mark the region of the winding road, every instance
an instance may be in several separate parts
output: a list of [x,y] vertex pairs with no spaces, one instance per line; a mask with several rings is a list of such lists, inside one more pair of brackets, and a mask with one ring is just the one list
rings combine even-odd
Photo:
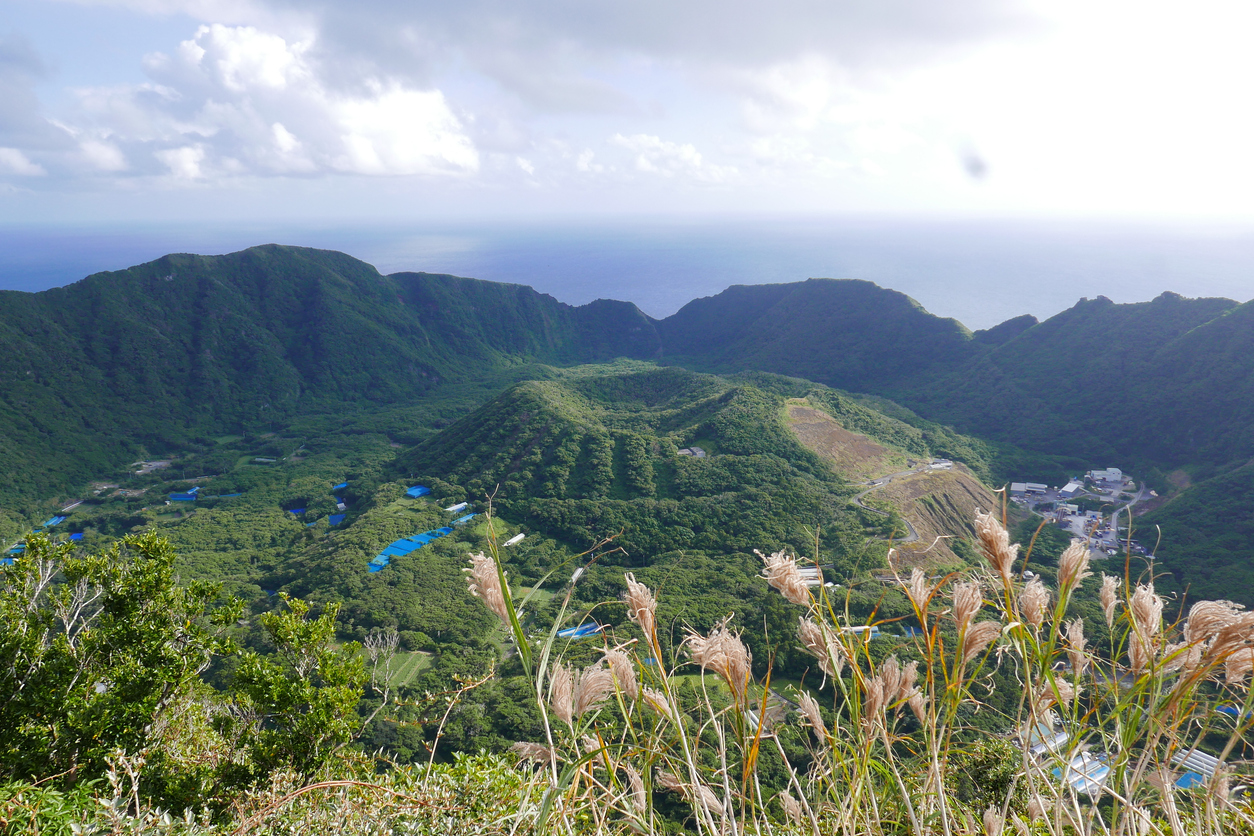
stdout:
[[[859,507],[872,512],[886,516],[892,516],[887,512],[868,505],[863,501],[863,497],[875,490],[885,486],[895,479],[921,473],[924,469],[916,468],[879,477],[864,483],[870,487],[851,498]],[[901,545],[917,542],[920,538],[914,527],[903,515],[902,520],[908,528],[908,537],[891,540]]]

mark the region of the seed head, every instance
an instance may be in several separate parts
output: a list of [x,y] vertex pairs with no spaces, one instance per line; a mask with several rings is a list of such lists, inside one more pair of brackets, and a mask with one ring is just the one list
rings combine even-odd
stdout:
[[829,631],[809,618],[801,617],[799,621],[798,636],[807,652],[816,657],[824,674],[828,676],[839,676],[844,666],[844,654],[832,638]]
[[632,807],[637,814],[643,814],[647,809],[647,799],[642,778],[638,771],[629,764],[624,762],[622,766],[627,776],[631,792],[630,798]]
[[1114,613],[1117,602],[1117,592],[1119,584],[1119,578],[1103,574],[1103,580],[1099,598],[1109,627],[1113,627]]
[[762,559],[765,565],[762,574],[770,586],[779,591],[786,599],[795,604],[808,607],[811,602],[809,591],[798,569],[796,559],[782,550],[766,556],[761,551],[755,550],[756,554]]
[[1161,632],[1162,598],[1155,593],[1152,584],[1138,584],[1132,596],[1130,608],[1134,624],[1134,628],[1129,645],[1129,663],[1134,673],[1139,673],[1145,669],[1153,658],[1157,637]]
[[663,693],[644,687],[641,692],[644,701],[657,713],[671,719],[673,718],[673,712],[669,702]]
[[1081,674],[1086,666],[1085,651],[1087,642],[1084,632],[1083,620],[1079,617],[1067,622],[1067,636],[1068,642],[1067,653],[1073,669],[1077,676]]
[[891,704],[897,701],[898,695],[902,689],[903,679],[903,673],[898,660],[895,655],[887,658],[879,666],[878,673],[883,683],[884,696],[886,704]]
[[1246,647],[1232,652],[1225,661],[1225,680],[1230,686],[1239,684],[1254,671],[1254,648]]
[[878,674],[867,681],[864,694],[863,719],[865,724],[869,727],[873,728],[883,722],[883,712],[886,704],[884,684],[881,678]]
[[972,620],[983,604],[983,596],[978,582],[971,581],[955,584],[953,592],[953,610],[959,633],[963,632],[970,624]]
[[630,699],[636,699],[639,690],[635,668],[629,656],[621,650],[612,649],[604,651],[604,659],[608,664],[619,689]]
[[990,621],[984,621],[973,625],[966,631],[963,638],[961,656],[963,665],[968,663],[981,653],[997,638],[1001,631],[1001,626],[998,622]]
[[1186,642],[1201,642],[1212,638],[1222,629],[1233,623],[1242,607],[1230,601],[1200,601],[1192,606],[1185,626],[1184,637]]
[[643,584],[636,582],[633,573],[626,573],[627,592],[624,600],[627,605],[629,618],[640,626],[644,632],[647,639],[652,643],[656,638],[656,601],[651,591]]
[[1064,551],[1059,559],[1059,566],[1058,583],[1060,594],[1065,594],[1073,589],[1075,585],[1092,574],[1087,571],[1090,560],[1090,552],[1087,544],[1080,540],[1072,540],[1071,544]]
[[502,589],[496,562],[482,553],[472,554],[468,556],[471,566],[463,571],[469,572],[468,584],[470,593],[484,601],[485,605],[500,617],[504,622],[509,623],[509,612]]
[[794,825],[801,826],[803,823],[803,811],[798,801],[786,792],[781,792],[779,795],[781,805],[787,817]]
[[826,741],[828,732],[821,715],[820,708],[816,700],[807,692],[802,692],[799,699],[800,710],[807,720],[817,737],[822,741]]
[[600,661],[593,665],[584,669],[578,676],[575,684],[574,711],[577,717],[595,709],[610,695],[614,693],[614,675],[610,670],[603,666]]
[[554,750],[545,745],[531,742],[515,742],[509,749],[519,755],[520,759],[540,763],[550,763],[554,756]]
[[691,660],[705,670],[712,670],[721,677],[742,702],[745,697],[751,674],[751,655],[737,634],[730,630],[725,619],[705,637],[689,629],[683,643]]
[[570,667],[563,665],[559,665],[554,668],[551,679],[549,702],[554,715],[568,725],[572,724],[574,715],[574,677]]
[[929,587],[926,576],[922,570],[916,567],[912,570],[910,580],[906,588],[907,594],[920,614],[926,611],[930,602],[930,597],[934,590]]
[[992,513],[977,512],[975,518],[975,528],[980,540],[981,549],[993,568],[997,570],[1005,583],[1009,584],[1014,563],[1017,557],[1019,545],[1010,543],[1008,532]]
[[1050,594],[1039,577],[1034,577],[1025,587],[1020,596],[1019,603],[1024,618],[1032,627],[1039,629],[1044,621],[1045,615],[1049,607]]
[[912,712],[921,725],[926,725],[926,714],[928,699],[918,689],[914,689],[908,698],[907,703]]
[[982,820],[985,836],[1000,836],[1004,822],[999,810],[995,807],[990,805],[984,812],[982,816]]

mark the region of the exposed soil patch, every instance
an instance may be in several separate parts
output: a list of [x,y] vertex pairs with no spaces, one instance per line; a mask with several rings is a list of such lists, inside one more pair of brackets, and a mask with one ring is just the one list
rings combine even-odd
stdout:
[[865,436],[847,430],[829,415],[800,400],[790,402],[787,407],[788,423],[803,445],[829,461],[837,472],[851,481],[860,481],[900,469],[899,465],[904,465],[904,457]]
[[899,547],[900,559],[896,568],[907,571],[915,566],[928,570],[952,565],[960,561],[947,544],[954,537],[974,539],[973,521],[977,508],[986,511],[1001,505],[991,492],[964,466],[956,463],[952,470],[926,472],[898,479],[868,495],[867,500],[883,500],[893,505],[918,533],[919,541]]

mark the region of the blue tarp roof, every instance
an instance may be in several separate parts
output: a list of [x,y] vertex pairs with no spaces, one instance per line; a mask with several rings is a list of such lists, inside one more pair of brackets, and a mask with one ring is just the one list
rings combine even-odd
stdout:
[[604,629],[602,624],[590,623],[562,630],[557,633],[557,637],[571,639],[582,639],[599,633]]
[[1190,771],[1183,774],[1174,782],[1176,786],[1183,789],[1187,789],[1200,784],[1204,784],[1206,781],[1205,777],[1199,773]]
[[452,521],[452,525],[457,526],[464,525],[477,515],[473,513],[464,516]]
[[84,536],[80,531],[79,533],[74,533],[70,534],[69,539],[72,541],[78,541],[82,540]]
[[331,491],[334,492],[347,488],[348,484],[349,484],[347,480],[331,487]]
[[232,498],[241,496],[244,494],[241,492],[238,493],[222,494],[212,498]]
[[11,565],[15,563],[14,559],[10,557],[4,557],[0,559],[0,565]]
[[409,497],[417,498],[431,494],[431,489],[424,486],[415,486],[408,489],[406,493]]
[[328,516],[328,522],[330,526],[335,526],[340,524],[345,518],[347,514],[336,514]]
[[173,493],[169,495],[170,501],[195,501],[197,498],[196,494],[192,493]]
[[49,520],[42,524],[42,527],[51,527],[59,524],[64,521],[68,517],[59,515],[57,516],[52,516]]
[[434,540],[454,532],[452,527],[444,527],[394,541],[382,550],[368,565],[368,570],[373,573],[379,571],[390,563],[391,557],[406,555]]
[[25,544],[18,544],[9,549],[9,554],[19,554],[25,551]]
[[304,513],[306,509],[304,508],[298,508],[296,509],[289,509],[288,513],[291,513],[295,515],[299,515]]

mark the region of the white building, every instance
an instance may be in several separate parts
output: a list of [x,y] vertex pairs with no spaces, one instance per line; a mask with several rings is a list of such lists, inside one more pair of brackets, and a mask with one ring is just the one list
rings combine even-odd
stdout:
[[1083,490],[1083,484],[1075,480],[1071,480],[1064,486],[1060,492],[1061,496],[1068,498],[1074,497]]

